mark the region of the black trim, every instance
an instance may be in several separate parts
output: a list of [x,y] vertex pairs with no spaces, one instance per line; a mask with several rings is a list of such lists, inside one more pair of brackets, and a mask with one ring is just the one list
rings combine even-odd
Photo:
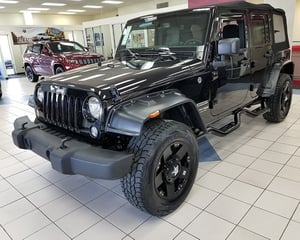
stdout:
[[39,123],[38,124],[31,122],[27,116],[24,116],[15,120],[14,125],[14,130],[12,133],[14,144],[20,148],[25,149],[29,149],[51,162],[53,169],[65,174],[79,174],[94,178],[111,179],[116,179],[121,178],[129,172],[132,162],[133,154],[104,149],[102,147],[89,144],[70,137],[64,138],[60,137],[59,133],[55,134],[46,132],[46,125]]

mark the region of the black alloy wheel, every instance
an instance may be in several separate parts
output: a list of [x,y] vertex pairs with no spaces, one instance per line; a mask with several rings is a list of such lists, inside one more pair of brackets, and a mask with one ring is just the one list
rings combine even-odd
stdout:
[[183,143],[175,142],[170,145],[165,149],[160,158],[157,165],[154,177],[155,179],[155,188],[158,194],[164,199],[168,201],[172,201],[180,196],[181,192],[186,186],[190,172],[192,171],[191,156],[192,153],[189,152],[187,146]]
[[267,104],[270,109],[271,110],[263,115],[265,119],[271,122],[280,122],[284,120],[288,114],[289,112],[292,100],[292,83],[290,75],[286,74],[280,74],[277,83],[276,87],[275,92],[272,96],[267,99]]
[[55,68],[55,74],[57,74],[61,73],[65,71],[63,68],[64,67],[59,66]]
[[31,82],[37,82],[39,78],[38,75],[35,74],[30,66],[28,66],[30,65],[26,66],[25,71],[27,79]]
[[198,144],[194,134],[188,126],[178,122],[166,120],[155,120],[146,123],[140,136],[132,138],[128,146],[128,152],[133,153],[134,157],[131,170],[121,181],[122,189],[127,200],[134,206],[153,215],[162,216],[169,214],[178,208],[185,199],[193,186],[198,167]]

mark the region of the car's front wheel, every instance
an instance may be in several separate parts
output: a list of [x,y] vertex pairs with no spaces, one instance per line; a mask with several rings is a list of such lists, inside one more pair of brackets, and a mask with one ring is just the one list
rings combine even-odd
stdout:
[[270,109],[271,110],[263,115],[263,116],[267,121],[274,122],[280,122],[284,120],[288,114],[290,109],[292,98],[292,83],[290,75],[286,74],[280,74],[276,87],[274,95],[273,95],[268,99],[267,100],[267,104]]
[[128,151],[134,154],[134,160],[130,171],[121,181],[122,188],[125,196],[132,205],[153,215],[162,216],[169,214],[179,207],[190,191],[194,182],[198,167],[198,146],[197,141],[192,131],[185,125],[181,123],[173,121],[156,120],[147,123],[139,137],[132,138],[128,147]]
[[59,66],[57,68],[56,66],[55,73],[56,74],[57,74],[61,73],[65,71],[63,68],[64,67]]
[[32,68],[28,65],[27,65],[25,69],[25,73],[27,78],[30,82],[37,82],[39,78],[39,76],[33,72]]

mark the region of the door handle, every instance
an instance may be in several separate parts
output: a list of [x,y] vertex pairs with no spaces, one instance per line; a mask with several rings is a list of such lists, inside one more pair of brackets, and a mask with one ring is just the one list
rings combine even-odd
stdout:
[[250,60],[246,58],[245,58],[241,60],[241,65],[245,66],[249,66],[250,64]]
[[272,50],[268,50],[264,55],[264,57],[269,58],[273,56],[273,51]]

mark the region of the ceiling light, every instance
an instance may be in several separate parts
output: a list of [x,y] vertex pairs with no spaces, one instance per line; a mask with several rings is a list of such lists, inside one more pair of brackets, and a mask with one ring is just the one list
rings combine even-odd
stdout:
[[120,1],[107,0],[103,0],[105,1],[102,1],[102,3],[109,4],[121,4],[124,2]]
[[0,0],[0,3],[11,4],[15,4],[19,2],[20,1],[12,1],[4,0]]
[[4,6],[0,6],[0,9],[6,8]]
[[98,9],[103,8],[103,6],[91,5],[86,5],[82,7],[87,8],[93,8]]
[[76,12],[79,13],[87,11],[86,10],[72,9],[66,10],[69,12]]
[[58,14],[63,14],[70,15],[77,14],[74,12],[58,12]]
[[40,13],[40,11],[33,11],[23,10],[18,11],[21,13],[28,13],[26,12],[35,13]]
[[34,11],[46,11],[50,9],[48,8],[28,8],[29,11],[33,10]]
[[43,3],[42,5],[47,6],[64,6],[67,4],[63,3],[57,3],[45,2],[47,3]]

